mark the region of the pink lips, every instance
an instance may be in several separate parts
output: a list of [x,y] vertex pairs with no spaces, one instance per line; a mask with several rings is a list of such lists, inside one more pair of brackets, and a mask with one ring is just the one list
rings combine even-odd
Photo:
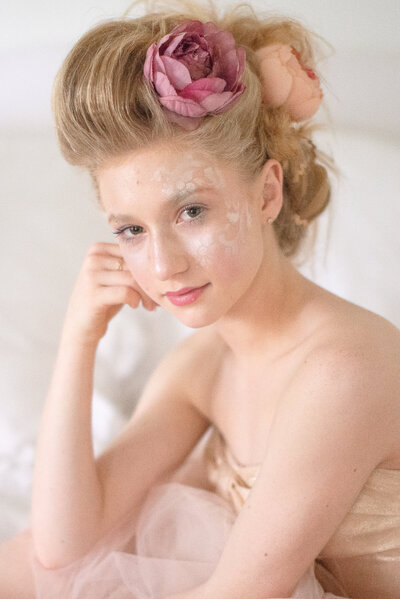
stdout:
[[194,288],[192,287],[187,287],[183,288],[176,292],[168,292],[165,294],[174,305],[180,306],[192,303],[197,300],[205,288],[209,283],[201,287]]

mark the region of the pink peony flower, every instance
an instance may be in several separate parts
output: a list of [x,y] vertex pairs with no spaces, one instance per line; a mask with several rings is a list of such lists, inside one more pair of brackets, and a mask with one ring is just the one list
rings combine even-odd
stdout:
[[320,87],[320,80],[313,70],[303,65],[300,55],[293,47],[285,44],[272,44],[256,51],[260,62],[262,85],[262,95],[264,103],[271,107],[283,107],[287,110],[294,121],[300,121],[311,117],[317,110],[322,100],[323,94]]
[[148,49],[144,66],[144,75],[153,85],[170,119],[188,130],[196,129],[206,114],[218,114],[230,109],[247,88],[240,80],[245,67],[246,52],[242,46],[236,49],[233,35],[228,31],[218,29],[214,23],[189,20],[176,27],[157,43],[153,43]]

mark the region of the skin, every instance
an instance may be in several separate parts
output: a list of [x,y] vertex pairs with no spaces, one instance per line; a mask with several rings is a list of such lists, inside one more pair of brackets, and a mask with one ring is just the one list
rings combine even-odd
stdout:
[[[181,462],[212,421],[222,432],[235,456],[242,464],[263,464],[245,509],[238,517],[214,575],[204,585],[168,599],[236,599],[244,596],[289,597],[305,565],[309,564],[343,518],[371,472],[377,466],[400,469],[400,425],[398,356],[400,348],[399,332],[385,320],[326,291],[302,276],[282,253],[268,218],[276,219],[282,204],[282,168],[276,160],[268,160],[257,178],[246,186],[234,169],[203,154],[157,145],[106,162],[97,174],[101,200],[119,243],[96,244],[89,249],[70,299],[53,376],[42,419],[37,450],[32,507],[32,525],[36,553],[46,567],[59,567],[86,553],[130,503],[140,499],[135,479],[146,489],[165,473],[161,467]],[[125,303],[136,309],[141,301],[149,311],[159,305],[196,331],[158,371],[126,430],[95,463],[91,454],[91,414],[92,380],[96,348],[110,320]],[[21,597],[31,597],[33,585],[27,560],[32,532],[26,531],[0,547],[0,597],[18,588]],[[164,293],[186,287],[208,285],[195,303],[175,307]],[[302,547],[301,562],[290,557],[291,541]],[[185,198],[181,195],[202,185],[210,189]],[[298,530],[296,515],[302,508],[304,530]],[[182,401],[171,409],[174,400],[188,397],[192,410]],[[241,563],[246,563],[246,580],[239,575]],[[169,204],[170,197],[181,193],[178,203]],[[149,420],[142,416],[157,402]],[[178,436],[175,415],[180,414]],[[282,437],[286,457],[282,462]]]
[[[196,329],[215,323],[220,334],[238,356],[248,359],[249,351],[256,353],[265,342],[267,331],[271,348],[275,347],[287,319],[307,283],[281,254],[271,227],[265,225],[268,217],[276,218],[282,202],[281,193],[275,194],[275,190],[281,188],[282,172],[278,162],[272,160],[268,162],[261,178],[251,186],[246,186],[230,168],[221,164],[211,166],[209,157],[198,154],[193,161],[193,154],[173,153],[165,146],[109,163],[99,172],[98,179],[103,206],[108,215],[114,231],[122,231],[118,236],[121,253],[128,269],[139,286],[154,302],[168,310],[186,325]],[[164,293],[188,286],[197,287],[208,283],[209,286],[198,301],[183,308],[172,305]],[[188,188],[208,187],[209,191],[184,199],[175,207],[168,208],[168,198]],[[246,321],[244,331],[242,314],[246,314],[251,303],[254,317],[251,322]],[[184,214],[178,214],[185,206],[194,204],[200,207]],[[154,163],[166,165],[157,169],[153,179]],[[260,194],[260,187],[268,189],[265,194]]]

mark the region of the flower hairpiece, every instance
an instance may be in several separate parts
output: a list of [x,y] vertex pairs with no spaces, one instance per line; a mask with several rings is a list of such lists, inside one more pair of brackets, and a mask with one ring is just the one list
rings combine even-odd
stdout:
[[[203,23],[197,20],[186,20],[148,48],[144,65],[144,75],[152,85],[169,119],[188,130],[195,130],[206,115],[223,113],[231,108],[245,91],[246,87],[241,80],[245,68],[246,52],[243,47],[236,48],[234,37],[228,30],[221,30],[212,22]],[[311,68],[305,66],[298,51],[288,44],[277,43],[267,45],[256,51],[260,67],[262,101],[268,107],[281,107],[285,109],[293,121],[300,121],[310,118],[319,109],[323,96],[319,78]]]
[[319,78],[313,70],[305,66],[298,51],[290,45],[277,43],[265,46],[256,51],[259,61],[261,75],[262,97],[264,104],[269,107],[284,107],[293,121],[301,121],[312,117],[320,106],[323,96]]
[[177,123],[187,130],[196,129],[207,114],[219,114],[228,110],[234,105],[246,89],[241,79],[245,66],[246,52],[243,47],[236,48],[233,35],[228,30],[219,30],[213,22],[203,23],[197,20],[187,20],[176,27],[169,33],[148,48],[144,65],[144,75],[153,86],[170,120]]

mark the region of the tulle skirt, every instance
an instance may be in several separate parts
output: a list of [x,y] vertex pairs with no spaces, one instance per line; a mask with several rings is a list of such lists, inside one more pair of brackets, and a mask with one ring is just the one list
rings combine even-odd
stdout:
[[[213,491],[174,481],[156,485],[151,489],[136,518],[118,525],[85,556],[63,568],[45,569],[31,552],[31,561],[35,584],[35,599],[161,599],[199,585],[210,577],[216,565],[235,519],[235,515],[229,503]],[[292,597],[306,599],[343,599],[324,591],[315,576],[312,566],[298,583]],[[242,599],[252,599],[249,591],[249,596]]]

